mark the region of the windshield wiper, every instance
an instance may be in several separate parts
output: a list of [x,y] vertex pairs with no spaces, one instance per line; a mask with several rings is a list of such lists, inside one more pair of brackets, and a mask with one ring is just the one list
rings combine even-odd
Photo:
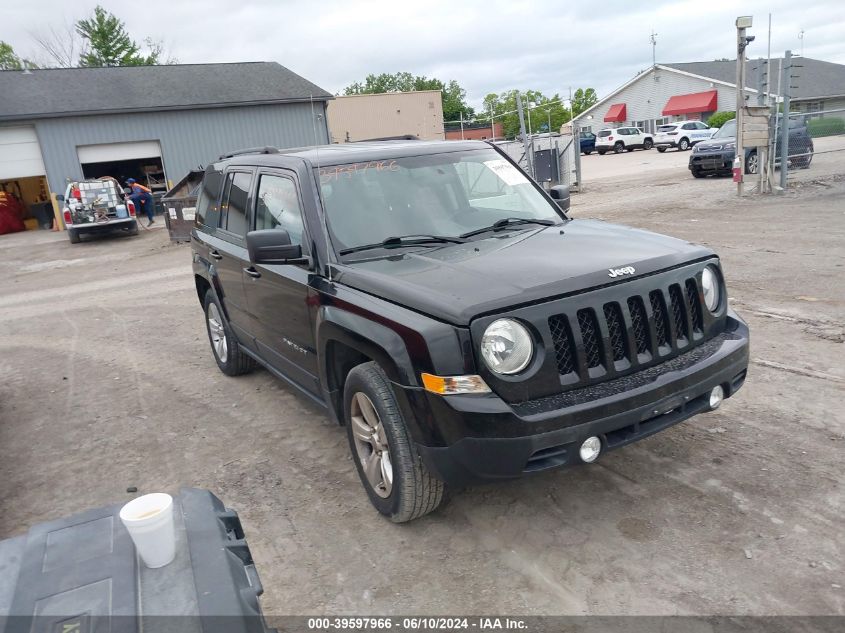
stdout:
[[380,248],[384,248],[388,249],[392,248],[408,246],[418,246],[433,245],[447,243],[464,243],[467,241],[462,237],[455,237],[421,234],[423,235],[413,235],[389,237],[378,243],[364,245],[343,249],[339,251],[340,256],[356,252]]
[[545,226],[551,226],[555,224],[554,220],[536,219],[510,218],[504,218],[495,222],[489,226],[480,228],[460,235],[459,238],[466,238],[481,234],[488,231],[495,231],[507,228],[511,226],[523,224],[537,224]]

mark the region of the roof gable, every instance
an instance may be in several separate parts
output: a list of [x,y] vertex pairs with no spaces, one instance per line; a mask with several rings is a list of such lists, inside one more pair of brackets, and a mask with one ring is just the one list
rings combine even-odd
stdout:
[[223,64],[199,64],[96,68],[40,69],[28,71],[0,71],[0,120],[142,111],[204,108],[237,105],[277,103],[332,99],[331,94],[274,61]]

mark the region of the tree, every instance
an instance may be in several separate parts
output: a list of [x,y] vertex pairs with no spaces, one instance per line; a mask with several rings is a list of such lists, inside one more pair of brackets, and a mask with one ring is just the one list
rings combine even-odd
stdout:
[[[158,56],[161,50],[153,49],[148,57],[140,54],[140,47],[130,37],[121,20],[98,5],[94,10],[94,15],[88,19],[79,20],[76,24],[76,31],[88,43],[88,50],[80,56],[79,65],[85,67],[154,65],[158,63]],[[148,39],[147,44],[151,43]]]
[[405,92],[427,90],[440,90],[445,121],[456,121],[460,119],[462,112],[464,120],[468,120],[474,117],[474,110],[466,104],[466,92],[455,80],[451,80],[447,83],[435,78],[430,78],[423,76],[415,76],[408,72],[398,72],[393,74],[388,73],[374,74],[368,74],[363,82],[355,82],[344,89],[344,94],[348,95],[359,94],[375,94],[391,92]]
[[572,106],[573,116],[576,116],[593,106],[598,102],[598,98],[594,89],[590,88],[585,89],[578,88],[573,95]]
[[[564,105],[564,101],[557,93],[548,98],[538,91],[529,90],[521,94],[526,124],[526,132],[529,132],[529,115],[530,117],[530,133],[558,132],[560,127],[571,119],[570,110]],[[506,138],[514,138],[520,134],[520,128],[516,98],[518,90],[511,90],[498,94],[492,93],[487,95],[484,100],[484,113],[479,116],[489,123],[491,109],[495,122],[503,123],[503,133]],[[549,119],[551,119],[551,130],[549,130]]]
[[707,125],[712,128],[722,127],[726,122],[735,118],[737,114],[733,111],[719,111],[710,116],[707,121]]
[[13,47],[4,41],[0,41],[0,70],[22,70],[26,68],[37,68],[37,65],[27,59],[21,58],[15,53]]

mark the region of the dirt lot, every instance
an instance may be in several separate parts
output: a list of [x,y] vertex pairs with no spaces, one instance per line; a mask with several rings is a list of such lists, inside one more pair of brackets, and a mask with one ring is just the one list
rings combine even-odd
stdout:
[[[818,177],[845,171],[845,155],[801,173],[802,185],[785,196],[736,200],[730,180],[694,180],[680,169],[596,183],[574,200],[573,215],[626,223],[709,244],[722,254],[733,304],[752,326],[753,362],[745,388],[720,409],[599,459],[595,465],[459,493],[437,513],[409,525],[391,525],[372,510],[354,471],[343,431],[331,425],[323,413],[262,371],[237,379],[223,377],[213,363],[191,277],[189,248],[170,244],[162,231],[71,246],[63,235],[35,231],[0,239],[0,539],[24,532],[29,524],[129,498],[127,485],[145,492],[196,486],[210,489],[240,512],[265,587],[264,610],[271,614],[417,614],[445,613],[591,614],[845,614],[843,458],[845,451],[845,283],[845,179]],[[596,160],[639,160],[635,154]]]

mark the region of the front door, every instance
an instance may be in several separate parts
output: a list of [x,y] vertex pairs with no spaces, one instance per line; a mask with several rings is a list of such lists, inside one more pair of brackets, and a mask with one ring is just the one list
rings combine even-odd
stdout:
[[[258,353],[270,364],[286,376],[315,395],[319,395],[318,368],[309,298],[311,294],[308,281],[311,274],[306,264],[250,264],[243,270],[250,320],[255,332]],[[300,244],[306,257],[309,242],[305,236],[301,201],[295,174],[286,170],[260,170],[254,188],[251,219],[251,229],[282,229],[287,231],[293,244]]]

